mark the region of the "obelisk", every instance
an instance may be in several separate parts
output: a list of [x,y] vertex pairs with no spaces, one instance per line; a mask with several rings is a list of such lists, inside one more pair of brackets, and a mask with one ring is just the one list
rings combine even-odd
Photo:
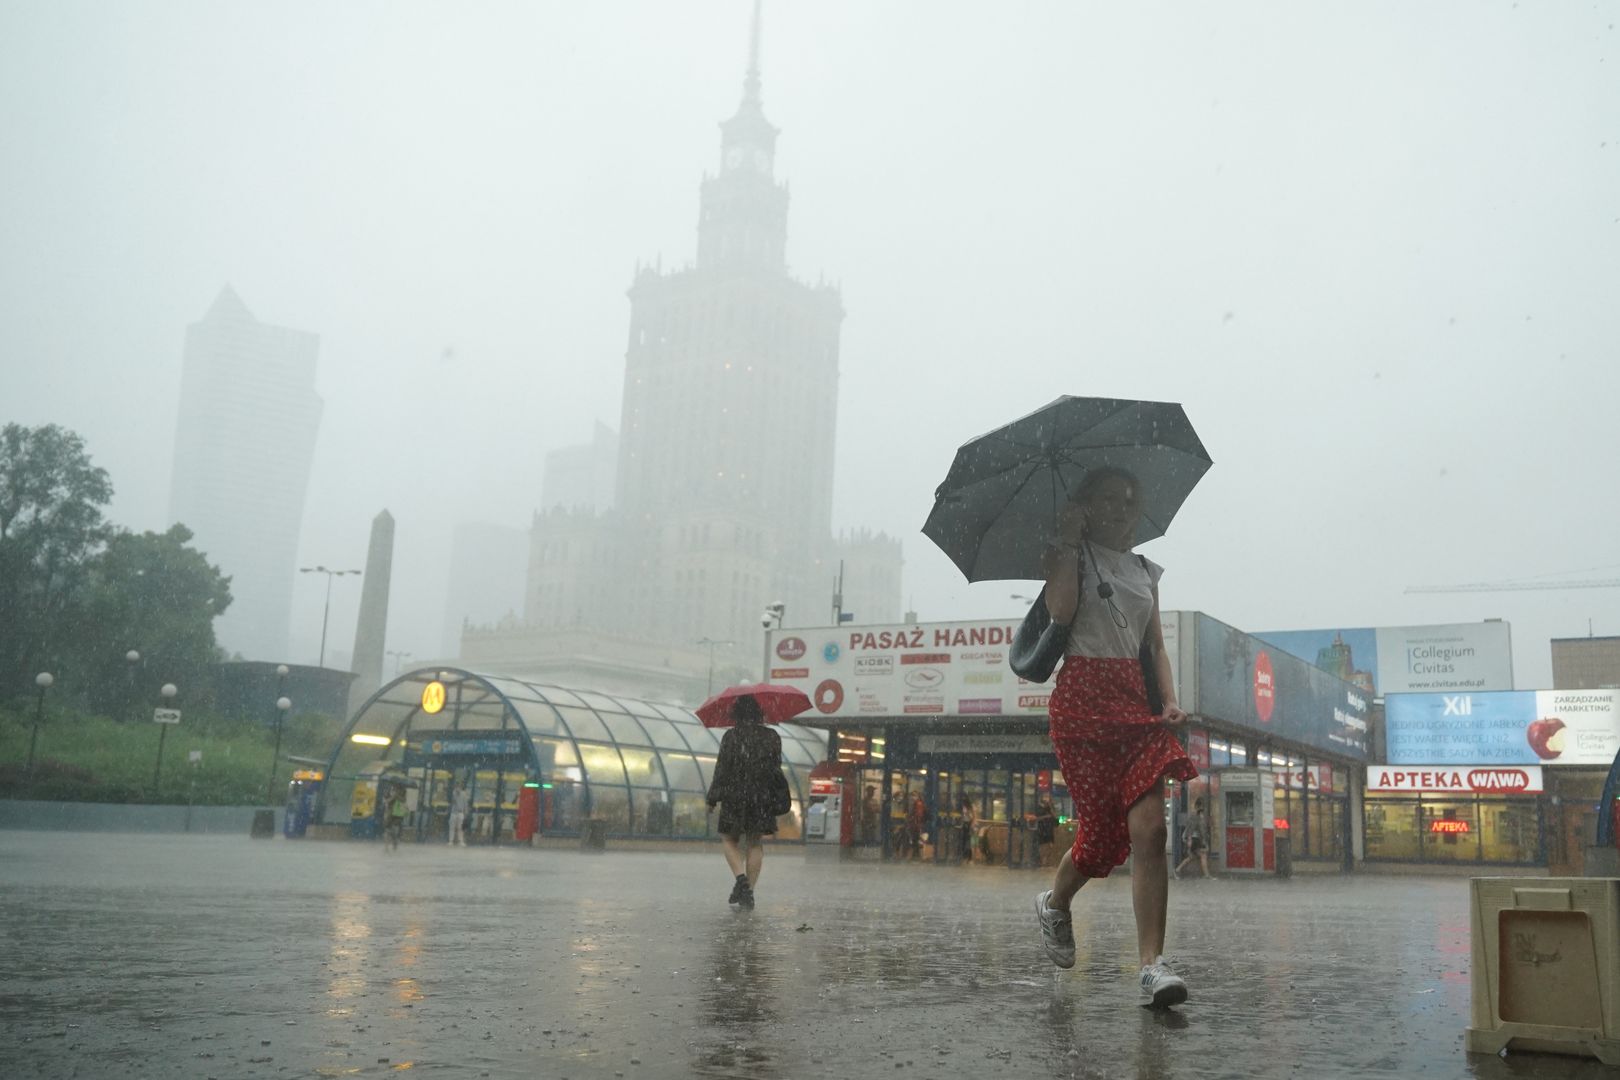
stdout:
[[353,654],[353,671],[356,677],[351,684],[348,711],[351,716],[381,684],[384,657],[395,521],[385,508],[373,521],[363,583]]

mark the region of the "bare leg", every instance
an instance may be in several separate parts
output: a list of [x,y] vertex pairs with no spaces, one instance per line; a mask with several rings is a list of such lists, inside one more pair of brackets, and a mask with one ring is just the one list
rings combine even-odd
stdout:
[[1072,849],[1069,849],[1058,861],[1053,887],[1048,903],[1050,908],[1057,910],[1068,911],[1073,898],[1088,879],[1079,873],[1072,861]]
[[1164,945],[1168,891],[1168,861],[1165,850],[1167,836],[1163,807],[1163,787],[1162,780],[1130,807],[1127,816],[1132,848],[1132,893],[1142,965],[1152,964],[1162,953]]
[[745,857],[739,846],[739,837],[722,834],[721,839],[725,858],[734,876],[743,874],[745,870]]
[[761,836],[751,833],[747,838],[748,847],[746,857],[746,872],[750,887],[756,884],[761,872],[764,850]]
[[1206,850],[1201,849],[1198,855],[1202,873],[1206,879],[1212,876],[1209,866],[1208,855]]
[[1176,865],[1174,872],[1178,876],[1185,870],[1190,863],[1201,857],[1200,855],[1188,854],[1181,862]]

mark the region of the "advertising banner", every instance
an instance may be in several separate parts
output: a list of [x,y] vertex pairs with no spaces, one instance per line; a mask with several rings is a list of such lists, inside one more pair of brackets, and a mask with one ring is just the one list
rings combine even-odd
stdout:
[[1319,629],[1261,632],[1255,636],[1379,698],[1392,693],[1456,691],[1504,691],[1513,689],[1510,625],[1504,621],[1401,627]]
[[1398,694],[1386,698],[1386,744],[1391,765],[1439,761],[1449,764],[1611,765],[1620,749],[1620,689],[1531,691],[1460,694]]
[[815,709],[803,718],[812,724],[821,719],[962,716],[1044,716],[1051,686],[1026,682],[1009,669],[1007,655],[1018,619],[1002,619],[887,626],[798,628],[771,631],[767,644],[771,682],[799,687],[810,696]]
[[1196,626],[1195,695],[1182,706],[1207,719],[1248,732],[1326,751],[1355,762],[1368,759],[1368,715],[1371,698],[1365,690],[1324,672],[1312,664],[1201,613],[1181,613],[1181,649],[1185,653],[1189,623]]
[[1537,765],[1468,767],[1429,765],[1408,766],[1375,765],[1368,767],[1366,789],[1369,793],[1480,794],[1536,794],[1544,791],[1542,769]]

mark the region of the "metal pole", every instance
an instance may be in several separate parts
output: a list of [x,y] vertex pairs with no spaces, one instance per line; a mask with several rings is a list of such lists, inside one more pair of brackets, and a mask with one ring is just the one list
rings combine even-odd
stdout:
[[323,615],[323,626],[318,667],[324,668],[324,652],[326,644],[332,582],[334,574],[330,571],[326,572],[328,580],[326,589],[325,604]]
[[46,689],[46,685],[39,685],[36,713],[31,733],[26,771],[31,773],[33,768],[38,730],[43,718],[43,708]]
[[169,725],[165,723],[160,725],[160,740],[154,774],[153,789],[154,798],[156,797],[160,780],[164,743],[166,739],[166,732]]

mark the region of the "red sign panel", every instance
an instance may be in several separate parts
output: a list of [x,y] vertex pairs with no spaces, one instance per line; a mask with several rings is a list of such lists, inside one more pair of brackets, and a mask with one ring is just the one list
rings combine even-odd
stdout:
[[1272,717],[1275,705],[1276,682],[1272,664],[1268,653],[1261,651],[1256,657],[1253,682],[1255,709],[1261,723],[1269,723]]
[[1226,848],[1225,863],[1228,868],[1241,869],[1255,869],[1254,830],[1251,828],[1237,828],[1229,827],[1226,831]]

